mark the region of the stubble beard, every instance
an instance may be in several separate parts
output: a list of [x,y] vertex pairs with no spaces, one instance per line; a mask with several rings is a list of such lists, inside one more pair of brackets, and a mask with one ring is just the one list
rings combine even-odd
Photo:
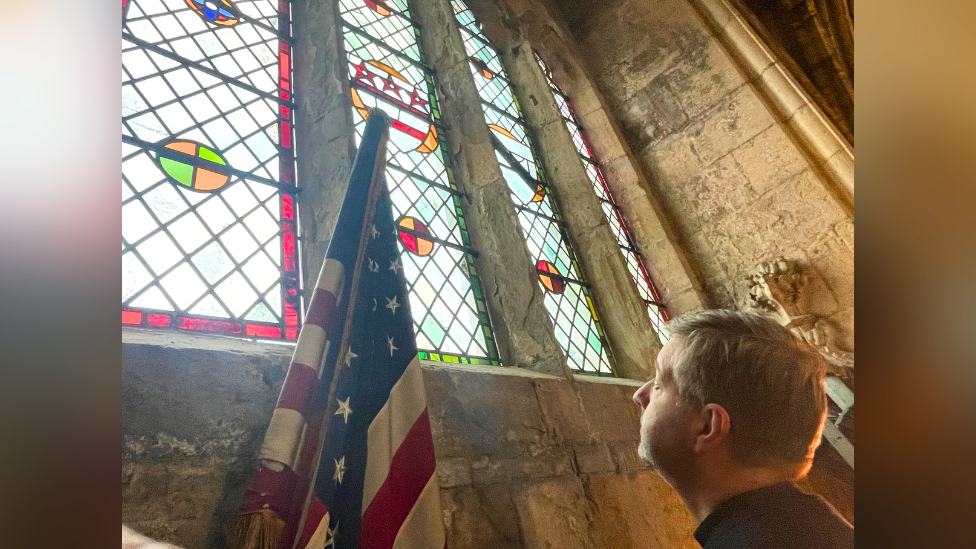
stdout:
[[658,469],[653,456],[650,439],[650,433],[642,424],[640,432],[640,441],[638,447],[638,455],[640,459],[654,468]]

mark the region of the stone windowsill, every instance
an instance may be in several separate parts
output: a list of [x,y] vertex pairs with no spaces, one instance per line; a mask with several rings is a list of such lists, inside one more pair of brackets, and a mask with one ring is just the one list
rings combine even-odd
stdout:
[[[290,357],[293,351],[294,343],[263,340],[208,334],[202,334],[165,330],[123,327],[122,332],[122,343],[130,345],[146,345],[164,348],[179,349],[205,350],[247,355]],[[452,363],[422,360],[421,364],[425,369],[436,370],[455,370],[493,375],[516,376],[545,379],[559,379],[555,376],[520,368]],[[614,378],[577,374],[573,376],[576,381],[620,385],[641,386],[643,381],[621,378]]]

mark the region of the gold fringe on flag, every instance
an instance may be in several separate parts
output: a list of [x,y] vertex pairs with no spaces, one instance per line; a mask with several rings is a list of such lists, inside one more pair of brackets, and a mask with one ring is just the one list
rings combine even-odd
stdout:
[[228,541],[232,549],[278,549],[286,522],[279,517],[275,512],[269,509],[262,509],[258,511],[237,515],[228,529]]

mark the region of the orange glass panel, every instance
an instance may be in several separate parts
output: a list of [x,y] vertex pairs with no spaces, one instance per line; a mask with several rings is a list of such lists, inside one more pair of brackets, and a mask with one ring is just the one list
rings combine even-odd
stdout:
[[196,151],[197,145],[191,142],[181,141],[176,141],[166,145],[165,148],[179,152],[181,152],[191,156],[196,156]]
[[197,168],[194,184],[194,189],[201,191],[212,191],[220,188],[228,182],[229,178],[227,175],[221,174],[201,168]]
[[505,136],[510,138],[515,141],[519,142],[519,139],[515,137],[512,133],[503,127],[496,124],[489,124],[489,128],[490,128]]
[[542,201],[546,194],[545,188],[541,185],[537,185],[536,193],[531,200],[534,202],[538,202]]
[[436,149],[438,145],[436,128],[432,125],[431,125],[426,137],[421,144],[416,150],[419,152],[424,154],[429,153]]
[[434,246],[432,241],[426,240],[427,239],[417,238],[417,254],[421,256],[429,255],[432,251]]
[[352,100],[353,104],[360,116],[365,120],[368,116],[368,111],[360,96],[355,88],[351,88],[350,93]]
[[405,77],[401,75],[398,71],[389,66],[374,60],[368,60],[367,63],[401,80],[406,83],[409,83]]

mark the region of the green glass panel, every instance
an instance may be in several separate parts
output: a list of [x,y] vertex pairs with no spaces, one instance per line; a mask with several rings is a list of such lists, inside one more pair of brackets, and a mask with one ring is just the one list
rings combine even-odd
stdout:
[[193,174],[194,166],[166,158],[160,158],[160,164],[169,176],[186,187],[192,187]]
[[587,338],[588,343],[592,346],[594,350],[598,353],[602,351],[602,343],[597,335],[591,332]]
[[199,158],[211,161],[221,165],[226,165],[225,160],[216,153],[205,147],[199,147]]

